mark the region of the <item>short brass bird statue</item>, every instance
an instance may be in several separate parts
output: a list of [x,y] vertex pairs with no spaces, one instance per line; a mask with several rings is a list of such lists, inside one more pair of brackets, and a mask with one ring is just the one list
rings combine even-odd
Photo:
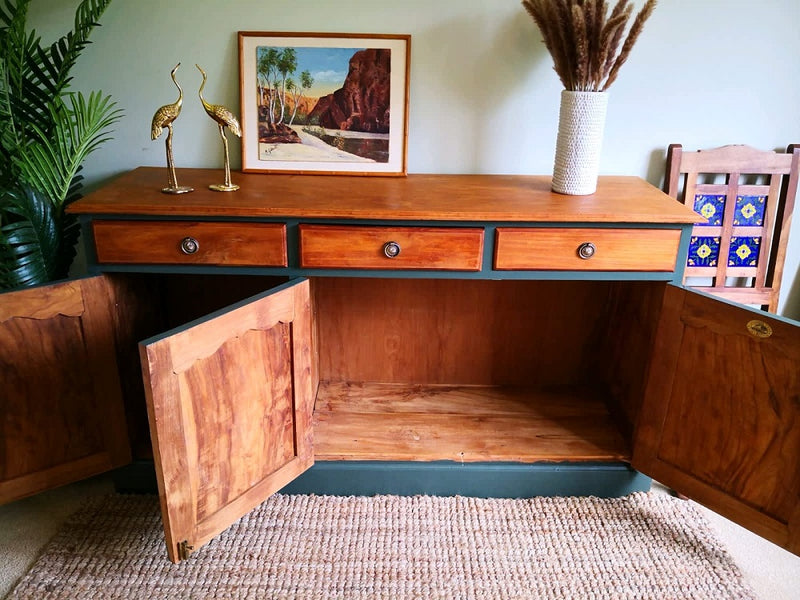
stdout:
[[206,113],[218,124],[219,132],[223,142],[224,150],[225,183],[210,185],[209,188],[216,191],[236,191],[240,186],[231,183],[228,143],[224,130],[226,126],[238,137],[242,136],[241,128],[238,121],[231,111],[221,105],[208,103],[203,96],[203,91],[207,78],[205,71],[200,66],[196,64],[196,66],[203,76],[203,81],[199,89],[199,96]]
[[166,152],[169,183],[168,187],[162,189],[163,193],[178,194],[194,191],[192,187],[178,186],[175,171],[172,145],[173,129],[173,123],[180,114],[183,101],[183,94],[182,89],[176,79],[175,74],[180,66],[179,62],[173,69],[170,74],[173,81],[179,91],[178,99],[174,103],[165,105],[159,108],[154,115],[151,124],[151,139],[156,140],[161,134],[165,126],[168,130],[168,134],[166,140]]

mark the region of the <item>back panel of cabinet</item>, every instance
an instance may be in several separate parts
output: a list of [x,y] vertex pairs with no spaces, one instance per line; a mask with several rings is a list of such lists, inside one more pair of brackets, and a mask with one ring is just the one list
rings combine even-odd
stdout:
[[315,298],[318,316],[321,379],[335,381],[374,381],[400,383],[549,386],[587,383],[588,368],[593,362],[597,335],[603,321],[597,317],[607,304],[610,286],[607,282],[488,281],[445,280],[322,278],[314,280]]
[[607,340],[614,282],[496,281],[331,278],[314,280],[321,383],[315,413],[315,446],[318,460],[487,461],[535,462],[544,461],[625,461],[630,459],[629,440],[615,418],[621,411],[607,392],[605,369],[611,368],[601,355],[614,345]]

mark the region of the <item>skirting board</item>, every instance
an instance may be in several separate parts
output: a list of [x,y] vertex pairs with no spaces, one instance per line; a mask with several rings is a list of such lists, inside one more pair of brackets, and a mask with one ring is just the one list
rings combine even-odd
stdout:
[[289,494],[351,495],[369,496],[378,494],[451,496],[456,495],[475,497],[514,498],[538,496],[578,496],[619,497],[638,491],[650,490],[650,478],[621,463],[485,463],[425,462],[332,461],[317,463],[309,470],[280,491]]
[[[322,461],[280,491],[286,494],[349,495],[367,496],[386,494],[406,496],[419,495],[513,498],[540,496],[579,496],[618,497],[650,489],[651,479],[623,463],[457,463],[448,461],[428,462]],[[115,472],[114,480],[117,491],[124,493],[157,493],[157,487],[153,462],[139,461]]]

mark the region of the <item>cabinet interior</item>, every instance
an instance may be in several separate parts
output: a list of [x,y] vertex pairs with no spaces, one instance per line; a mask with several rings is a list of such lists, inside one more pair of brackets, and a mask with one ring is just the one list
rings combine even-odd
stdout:
[[[630,461],[631,431],[642,395],[647,360],[664,283],[652,282],[553,281],[320,277],[312,279],[315,362],[319,382],[314,413],[314,443],[316,460],[483,461],[534,462],[543,461]],[[150,300],[128,308],[128,328],[136,341],[199,317],[285,281],[265,277],[116,275],[118,285]],[[142,400],[131,399],[127,410],[135,453],[146,454],[149,443]],[[130,391],[140,377],[137,356],[119,361],[130,371],[123,384]],[[123,345],[135,354],[136,343]]]
[[605,282],[552,281],[320,278],[313,281],[320,385],[315,408],[315,452],[317,460],[431,460],[536,462],[541,461],[617,461],[630,459],[630,433],[642,392],[647,354],[624,356],[631,344],[650,344],[655,322],[632,317],[630,295],[642,293],[656,299],[658,285]]

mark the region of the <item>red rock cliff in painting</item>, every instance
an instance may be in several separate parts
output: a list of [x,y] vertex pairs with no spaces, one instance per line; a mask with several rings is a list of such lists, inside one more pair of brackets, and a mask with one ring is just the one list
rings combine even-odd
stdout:
[[390,83],[390,49],[366,49],[355,53],[349,63],[349,71],[342,88],[329,95],[320,98],[309,117],[312,121],[316,118],[321,127],[375,133],[389,133]]

